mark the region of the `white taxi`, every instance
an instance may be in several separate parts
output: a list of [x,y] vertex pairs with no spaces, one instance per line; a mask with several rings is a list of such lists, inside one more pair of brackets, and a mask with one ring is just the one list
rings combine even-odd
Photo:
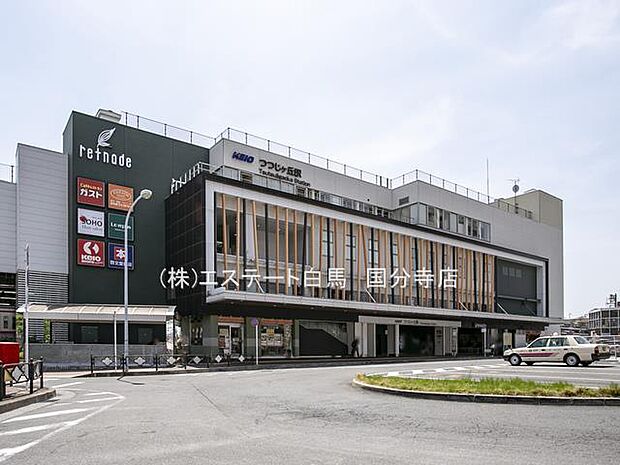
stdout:
[[532,365],[536,362],[563,362],[572,367],[579,365],[588,366],[594,361],[606,359],[610,357],[610,350],[608,345],[591,343],[585,337],[568,335],[562,336],[554,335],[540,337],[525,347],[506,350],[503,355],[504,360],[509,361],[511,365],[517,366],[524,362],[528,365]]

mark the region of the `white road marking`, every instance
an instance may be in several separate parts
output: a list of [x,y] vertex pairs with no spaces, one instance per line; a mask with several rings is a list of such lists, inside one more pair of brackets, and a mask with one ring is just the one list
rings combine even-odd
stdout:
[[98,402],[114,400],[122,399],[124,397],[115,396],[117,397],[112,397],[93,399],[76,401],[75,403],[81,404]]
[[35,419],[52,417],[53,416],[66,415],[83,412],[83,411],[92,410],[88,408],[77,408],[75,409],[61,410],[57,411],[28,415],[17,417],[11,418],[2,422],[3,424],[8,423],[19,421],[25,421]]
[[[57,429],[48,433],[37,440],[25,444],[20,446],[10,448],[0,449],[0,462],[2,462],[16,454],[24,451],[34,446],[60,432],[68,429],[107,409],[117,404],[117,403],[106,405],[92,412],[77,420],[72,421]],[[80,410],[89,410],[87,409],[77,409]],[[119,402],[120,402],[125,398],[123,397]]]
[[8,431],[0,433],[0,436],[8,436],[29,433],[36,432],[59,427],[67,423],[68,422],[61,422],[59,423],[54,423],[22,428],[16,430]]
[[73,382],[71,383],[67,383],[54,386],[52,386],[52,387],[57,389],[71,386],[84,384],[84,382]]
[[97,392],[84,394],[85,397],[89,396],[106,395],[116,395],[116,393],[105,391],[101,391],[103,392]]

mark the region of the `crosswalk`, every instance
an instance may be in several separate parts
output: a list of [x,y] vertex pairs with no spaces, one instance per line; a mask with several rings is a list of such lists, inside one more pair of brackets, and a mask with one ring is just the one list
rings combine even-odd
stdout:
[[115,405],[123,401],[125,397],[114,392],[89,390],[78,387],[84,382],[71,382],[52,386],[58,391],[58,397],[53,400],[15,411],[0,415],[0,462],[6,461],[15,455],[25,451],[54,435],[73,427]]
[[506,367],[506,363],[497,363],[495,364],[474,365],[458,366],[450,366],[446,367],[422,369],[398,371],[391,371],[383,373],[376,373],[377,375],[384,376],[412,377],[420,375],[444,375],[452,373],[467,372],[488,370],[492,370]]

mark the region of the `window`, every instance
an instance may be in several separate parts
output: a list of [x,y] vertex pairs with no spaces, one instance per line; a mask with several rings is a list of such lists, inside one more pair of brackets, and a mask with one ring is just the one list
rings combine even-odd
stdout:
[[419,216],[420,224],[426,224],[427,210],[427,206],[423,204],[420,204],[419,207],[419,213],[418,211]]
[[559,337],[555,337],[550,339],[549,338],[549,342],[548,346],[551,347],[560,347],[565,346],[567,345],[566,340],[566,338]]
[[472,231],[471,236],[474,237],[479,237],[479,221],[474,219],[471,220],[472,224]]
[[137,332],[138,341],[136,342],[139,344],[149,344],[153,342],[153,330],[152,328],[144,327],[138,327]]
[[400,198],[399,201],[399,206],[405,205],[405,204],[409,203],[409,198],[407,195],[406,197]]
[[458,221],[457,232],[460,234],[464,234],[466,233],[465,224],[465,217],[462,215],[458,215]]
[[429,226],[436,227],[436,214],[435,210],[437,210],[433,207],[429,206],[427,208],[427,220],[426,224]]
[[3,329],[9,329],[9,317],[5,316],[3,318]]
[[585,337],[579,336],[575,336],[574,338],[577,343],[580,344],[590,344],[590,343]]
[[98,343],[98,326],[81,326],[81,343]]
[[490,223],[480,222],[480,226],[481,236],[482,239],[488,241],[490,240]]
[[526,347],[531,348],[537,348],[546,347],[548,339],[546,338],[539,338],[534,341],[528,346]]
[[452,232],[457,232],[457,215],[454,213],[450,213],[449,218],[449,230]]

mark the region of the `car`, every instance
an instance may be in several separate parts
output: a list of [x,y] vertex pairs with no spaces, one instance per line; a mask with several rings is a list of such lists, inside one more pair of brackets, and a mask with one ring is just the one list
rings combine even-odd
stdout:
[[569,366],[574,367],[579,365],[588,366],[595,361],[607,359],[610,357],[610,347],[606,344],[600,344],[592,343],[583,336],[564,335],[566,336],[553,335],[540,337],[535,340],[525,347],[510,349],[504,351],[503,358],[514,366],[518,366],[523,362],[528,365],[532,365],[536,362],[564,362]]

